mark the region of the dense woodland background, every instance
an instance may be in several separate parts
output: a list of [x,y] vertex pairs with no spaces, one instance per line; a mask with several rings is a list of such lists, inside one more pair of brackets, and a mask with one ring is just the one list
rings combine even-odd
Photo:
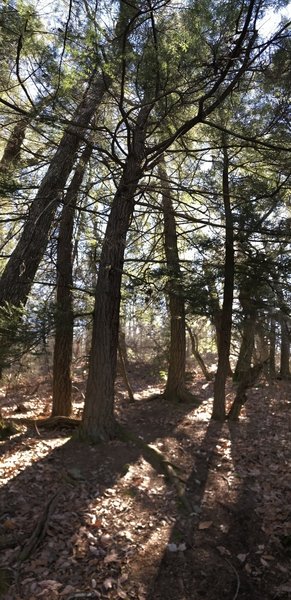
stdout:
[[169,401],[192,399],[185,385],[186,343],[192,347],[198,367],[210,378],[204,358],[210,352],[216,365],[213,418],[225,419],[225,381],[232,372],[241,386],[231,416],[237,417],[248,386],[263,367],[270,377],[289,377],[290,281],[290,34],[285,3],[253,0],[249,2],[76,2],[3,2],[1,10],[1,269],[1,365],[3,374],[21,364],[30,370],[44,352],[49,361],[53,352],[53,415],[71,415],[71,364],[82,358],[88,361],[88,379],[82,428],[83,436],[95,439],[114,436],[114,385],[118,348],[124,368],[128,360],[146,362],[149,369],[157,370],[166,381],[164,395]]

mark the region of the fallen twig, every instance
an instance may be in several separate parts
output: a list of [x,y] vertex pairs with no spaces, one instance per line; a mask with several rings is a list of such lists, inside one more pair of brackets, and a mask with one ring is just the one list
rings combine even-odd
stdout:
[[60,492],[58,491],[50,498],[46,505],[43,513],[27,543],[24,546],[20,552],[18,557],[18,561],[21,562],[25,561],[34,551],[42,541],[46,533],[49,519],[55,508]]
[[224,559],[231,568],[234,573],[235,573],[237,581],[237,585],[235,594],[232,600],[236,600],[237,599],[240,587],[240,580],[239,575],[237,571],[230,561],[224,556],[223,557]]

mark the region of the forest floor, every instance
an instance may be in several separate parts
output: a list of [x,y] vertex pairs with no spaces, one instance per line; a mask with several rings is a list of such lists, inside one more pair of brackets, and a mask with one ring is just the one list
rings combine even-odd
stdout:
[[[166,456],[168,460],[179,466],[186,485],[186,496],[192,507],[188,514],[177,496],[175,488],[146,462],[135,444],[116,441],[91,447],[74,439],[66,428],[49,430],[21,425],[18,432],[0,442],[2,489],[0,493],[0,541],[2,573],[2,600],[104,599],[165,600],[291,600],[291,490],[290,463],[291,454],[290,401],[291,383],[262,381],[250,392],[240,422],[219,424],[210,421],[213,385],[197,377],[190,386],[202,402],[198,409],[190,405],[168,405],[161,399],[145,400],[159,387],[151,388],[141,370],[131,374],[136,396],[136,403],[128,403],[121,381],[117,387],[116,413],[121,422]],[[37,379],[26,386],[16,382],[2,390],[1,404],[3,415],[19,419],[49,416],[50,407],[50,381]],[[74,381],[75,413],[81,415],[83,382]],[[233,397],[230,382],[228,400]],[[9,583],[5,592],[5,575]]]

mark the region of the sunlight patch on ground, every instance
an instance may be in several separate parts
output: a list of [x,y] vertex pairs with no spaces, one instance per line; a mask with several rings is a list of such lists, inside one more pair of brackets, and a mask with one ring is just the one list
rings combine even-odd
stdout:
[[136,400],[140,400],[145,398],[148,396],[156,394],[159,395],[161,394],[161,390],[160,387],[154,386],[148,386],[148,387],[140,392],[135,392],[134,396]]
[[[213,456],[208,473],[203,496],[201,503],[201,507],[207,505],[208,509],[215,506],[217,501],[217,493],[218,489],[221,489],[222,495],[227,498],[231,496],[231,502],[235,503],[240,492],[240,488],[242,483],[236,471],[235,463],[232,454],[232,444],[229,430],[227,425],[225,424],[222,429],[221,435],[213,450]],[[203,515],[200,516],[203,520]]]
[[[8,454],[1,459],[0,478],[2,486],[6,485],[9,481],[13,479],[26,469],[45,458],[53,451],[57,448],[65,444],[69,441],[70,437],[59,437],[47,440],[35,440],[35,438],[26,438],[26,447],[20,443],[18,452],[13,448],[13,454]],[[15,439],[15,445],[17,442],[17,438],[19,434],[11,436],[10,440]],[[4,445],[7,442],[5,441],[0,444],[0,449],[2,444]]]

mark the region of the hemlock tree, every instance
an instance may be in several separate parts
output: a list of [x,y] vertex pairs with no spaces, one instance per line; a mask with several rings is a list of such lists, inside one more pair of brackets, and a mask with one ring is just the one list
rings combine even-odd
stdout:
[[[52,290],[55,249],[55,221],[77,175],[74,169],[90,130],[94,128],[94,151],[90,176],[97,181],[98,197],[102,199],[101,222],[97,235],[101,253],[95,252],[96,263],[92,277],[97,275],[92,346],[83,423],[80,435],[96,440],[115,436],[114,394],[121,286],[127,234],[131,227],[136,203],[141,199],[145,210],[152,211],[149,193],[163,159],[179,165],[179,190],[183,188],[183,161],[194,172],[199,168],[187,141],[197,133],[200,145],[208,145],[207,129],[214,128],[227,137],[231,147],[235,139],[246,141],[248,156],[256,159],[255,146],[257,138],[270,145],[273,128],[265,115],[258,137],[250,130],[258,125],[257,113],[251,118],[252,107],[257,106],[250,90],[260,90],[260,82],[256,72],[256,64],[261,75],[270,59],[264,52],[271,42],[258,38],[258,20],[269,3],[253,0],[249,3],[234,2],[226,7],[224,3],[189,3],[183,8],[168,0],[154,5],[146,0],[112,2],[102,28],[97,19],[106,8],[98,6],[98,14],[94,16],[93,3],[89,2],[70,6],[65,29],[56,35],[57,46],[54,58],[44,53],[44,63],[39,58],[28,84],[22,79],[29,65],[25,54],[33,46],[23,22],[12,44],[15,57],[10,66],[17,88],[8,88],[0,101],[5,106],[7,123],[13,113],[24,119],[32,115],[27,136],[30,143],[48,136],[47,141],[35,145],[46,149],[41,155],[36,151],[33,156],[36,173],[32,183],[39,189],[34,199],[30,190],[23,203],[27,214],[21,230],[16,231],[12,255],[6,265],[0,285],[0,300],[19,306],[26,303],[37,272],[46,273]],[[66,253],[68,260],[59,277],[58,300],[72,331],[72,287],[70,234],[74,216],[71,209],[63,214],[64,231],[59,230],[59,268]],[[48,106],[39,116],[35,112],[36,88],[49,97]],[[223,129],[218,109],[231,97],[227,107],[231,131]],[[205,212],[222,218],[221,194],[215,211],[202,191]],[[69,399],[71,334],[67,337],[66,386]],[[210,261],[214,282],[223,280],[216,260]],[[77,279],[88,278],[82,269],[82,244]],[[96,213],[96,205],[87,198],[88,214]],[[284,32],[283,28],[272,39],[279,43]],[[217,232],[223,231],[223,225],[211,223]],[[280,124],[275,135],[275,142],[281,139]],[[56,383],[55,405],[61,387]],[[244,99],[234,111],[237,97]],[[60,338],[57,333],[57,357]],[[242,163],[241,172],[244,178],[245,168]],[[99,106],[98,119],[93,120]],[[213,196],[213,207],[218,199]],[[58,376],[56,359],[56,381]]]
[[185,303],[178,249],[177,233],[172,196],[169,180],[167,173],[165,161],[161,161],[158,171],[159,175],[161,188],[164,231],[164,249],[166,258],[167,274],[167,279],[166,290],[169,301],[170,331],[170,337],[169,360],[166,386],[163,395],[165,399],[171,402],[190,402],[195,400],[194,396],[186,389],[185,380],[186,358],[186,336]]
[[214,400],[213,405],[212,418],[216,420],[225,420],[225,388],[229,365],[229,360],[232,325],[232,309],[234,290],[235,260],[234,257],[234,233],[229,174],[230,165],[228,144],[227,137],[223,134],[222,141],[223,160],[222,171],[222,192],[225,216],[225,258],[224,279],[223,302],[220,323],[220,330],[218,350],[218,365],[214,383]]
[[73,323],[74,319],[73,310],[73,245],[72,241],[76,204],[78,195],[92,151],[92,145],[88,143],[83,151],[67,191],[60,218],[57,247],[57,280],[55,314],[55,338],[53,360],[53,389],[52,416],[71,416],[72,402],[71,393],[72,389],[71,378],[71,367],[73,347]]
[[[200,31],[202,37],[195,35],[197,53],[193,64],[194,52],[191,63],[188,55],[187,70],[181,72],[181,59],[179,66],[181,84],[178,95],[173,94],[172,84],[178,72],[177,63],[167,60],[167,78],[162,82],[161,64],[165,64],[164,48],[160,45],[167,33],[161,27],[164,8],[154,10],[142,1],[135,15],[131,16],[130,27],[135,23],[134,36],[124,36],[124,54],[118,106],[121,120],[113,142],[118,143],[116,138],[123,125],[127,132],[127,140],[120,140],[119,147],[121,155],[122,173],[112,204],[107,226],[100,260],[95,302],[93,334],[84,415],[81,430],[82,437],[97,441],[115,436],[114,403],[114,386],[118,338],[120,293],[126,238],[133,212],[139,181],[170,147],[173,143],[214,112],[236,88],[240,80],[258,55],[263,51],[262,44],[257,45],[256,21],[262,5],[251,1],[246,9],[241,5],[233,13],[226,16],[227,24],[222,35],[223,43],[215,47],[216,52],[205,64],[205,56],[201,57],[201,51],[203,26]],[[159,117],[158,123],[163,126],[173,110],[173,103],[180,122],[173,132],[156,144],[150,145],[151,130],[157,135],[157,122],[155,112]],[[148,81],[147,93],[143,93],[144,82],[140,85],[139,76],[145,72],[146,59],[151,52],[151,73],[147,73]],[[126,59],[126,50],[132,52],[139,32],[138,65]],[[179,12],[192,25],[194,16],[191,9]],[[167,19],[167,30],[179,16],[175,13]],[[133,99],[134,89],[141,90],[141,98]],[[187,118],[188,106],[192,105],[193,117]],[[142,7],[143,29],[138,20]],[[130,71],[131,86],[127,89],[126,84]],[[194,25],[197,31],[197,18]],[[146,28],[146,37],[142,36]]]

